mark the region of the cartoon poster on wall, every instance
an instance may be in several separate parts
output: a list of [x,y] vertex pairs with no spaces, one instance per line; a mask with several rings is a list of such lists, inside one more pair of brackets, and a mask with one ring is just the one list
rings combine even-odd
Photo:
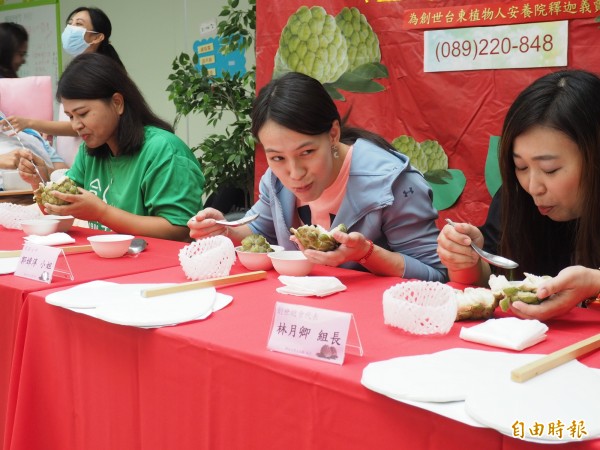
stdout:
[[[304,72],[322,82],[335,100],[342,116],[350,112],[348,123],[376,132],[392,142],[394,146],[411,157],[411,162],[423,173],[434,191],[434,203],[441,212],[440,219],[447,217],[480,225],[484,222],[491,196],[487,186],[498,186],[499,180],[486,180],[486,173],[497,178],[498,172],[488,160],[488,151],[501,133],[503,118],[512,101],[520,91],[540,76],[566,67],[581,68],[600,73],[600,29],[594,19],[600,15],[600,3],[581,0],[566,3],[547,0],[505,2],[442,0],[434,2],[422,0],[340,0],[268,2],[258,0],[257,5],[257,86],[258,90],[274,76],[289,70]],[[259,148],[256,157],[257,179],[267,169],[264,155]]]

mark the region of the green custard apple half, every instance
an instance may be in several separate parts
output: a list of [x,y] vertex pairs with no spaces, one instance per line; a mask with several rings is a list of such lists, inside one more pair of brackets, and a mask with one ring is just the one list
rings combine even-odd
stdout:
[[339,247],[340,243],[335,240],[332,235],[334,231],[338,230],[343,232],[347,232],[347,227],[343,224],[341,224],[329,231],[319,225],[303,225],[297,229],[293,228],[290,228],[291,231],[305,249],[314,249],[320,251],[332,251]]

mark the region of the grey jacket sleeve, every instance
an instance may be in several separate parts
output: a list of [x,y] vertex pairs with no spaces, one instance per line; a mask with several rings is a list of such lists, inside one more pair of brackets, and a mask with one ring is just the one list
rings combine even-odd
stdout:
[[384,209],[382,213],[383,232],[387,239],[390,250],[401,253],[405,259],[405,269],[404,278],[443,282],[447,282],[447,270],[442,264],[437,253],[437,238],[439,231],[435,223],[438,215],[431,202],[431,191],[428,184],[419,173],[408,171],[399,176],[393,186],[394,200],[393,204]]

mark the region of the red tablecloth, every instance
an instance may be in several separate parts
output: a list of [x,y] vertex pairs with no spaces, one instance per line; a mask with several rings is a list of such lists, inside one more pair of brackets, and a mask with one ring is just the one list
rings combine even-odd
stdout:
[[[6,450],[187,449],[369,449],[517,449],[541,447],[485,428],[476,428],[374,393],[360,385],[361,372],[368,363],[397,356],[429,353],[454,347],[496,350],[459,339],[460,322],[445,336],[412,336],[383,324],[382,292],[400,280],[340,269],[317,268],[314,275],[336,275],[349,289],[323,299],[284,296],[274,291],[280,284],[272,270],[267,280],[219,289],[235,298],[232,304],[203,321],[157,329],[142,329],[111,324],[44,303],[47,291],[28,295],[20,320],[7,419]],[[302,304],[354,313],[365,356],[349,355],[341,366],[270,351],[266,347],[275,301]],[[599,332],[600,312],[577,309],[560,319],[549,321],[550,331],[547,340],[531,348],[531,352],[548,353]],[[185,281],[178,269],[172,268],[110,280],[129,283]],[[563,445],[559,448],[600,448],[600,440]],[[588,365],[600,368],[600,352],[581,359]]]
[[[15,336],[20,310],[27,294],[35,291],[72,285],[84,282],[168,267],[179,266],[178,253],[185,243],[151,238],[145,238],[149,243],[146,250],[135,257],[126,257],[114,259],[103,259],[92,253],[71,254],[66,256],[70,268],[74,276],[74,280],[57,276],[49,284],[11,275],[0,275],[0,439],[3,435],[5,419],[5,408]],[[22,249],[24,233],[20,230],[11,230],[0,227],[0,250],[13,250]],[[96,230],[81,228],[72,228],[68,234],[76,240],[75,245],[89,244],[86,237],[103,233]]]

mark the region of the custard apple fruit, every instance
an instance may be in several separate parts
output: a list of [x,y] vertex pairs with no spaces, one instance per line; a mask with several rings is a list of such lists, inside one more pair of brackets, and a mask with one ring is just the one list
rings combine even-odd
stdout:
[[492,317],[495,309],[498,305],[499,301],[490,289],[480,288],[465,288],[464,291],[456,290],[455,295],[458,307],[456,321],[467,320],[475,320],[488,319]]
[[70,203],[57,198],[52,193],[52,191],[57,191],[62,193],[75,194],[80,194],[75,183],[67,176],[63,176],[56,181],[57,182],[50,181],[46,183],[40,183],[38,188],[34,192],[34,200],[40,205],[47,203],[55,205],[65,205]]
[[265,237],[259,234],[251,234],[243,239],[241,242],[242,251],[246,252],[263,253],[273,252],[273,250],[268,242]]
[[364,15],[355,7],[344,7],[336,17],[337,24],[346,40],[348,51],[349,69],[350,71],[361,65],[368,63],[375,63],[381,61],[381,53],[378,38]]
[[278,49],[275,58],[274,75],[292,71],[300,72],[310,76],[323,83],[330,83],[336,81],[349,67],[347,43],[333,16],[328,14],[324,8],[320,6],[307,7],[302,5],[295,13],[291,15],[281,33]]
[[499,300],[499,304],[502,310],[506,311],[510,308],[510,304],[515,301],[521,301],[532,304],[538,304],[548,297],[541,299],[537,297],[537,288],[542,282],[552,278],[549,276],[539,276],[525,273],[525,279],[521,281],[508,281],[504,275],[497,276],[492,274],[488,282],[491,289],[495,297]]
[[290,228],[290,230],[295,236],[305,249],[313,249],[321,251],[331,251],[336,249],[341,244],[332,237],[332,233],[337,230],[343,232],[347,232],[347,227],[343,224],[341,224],[329,231],[328,231],[319,225],[304,225],[298,228],[299,229]]

